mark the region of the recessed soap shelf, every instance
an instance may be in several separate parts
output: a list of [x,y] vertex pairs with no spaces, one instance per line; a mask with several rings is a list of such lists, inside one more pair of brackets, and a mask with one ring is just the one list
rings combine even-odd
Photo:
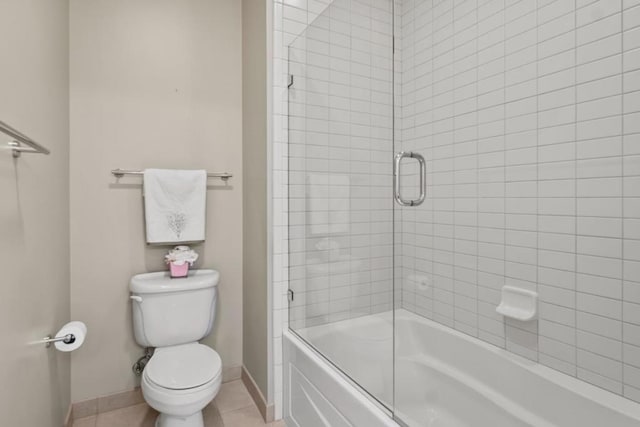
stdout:
[[536,292],[531,291],[510,286],[504,286],[502,289],[501,301],[499,305],[496,309],[496,312],[506,317],[512,318],[521,321],[529,321],[535,319],[537,314],[537,298],[538,296]]

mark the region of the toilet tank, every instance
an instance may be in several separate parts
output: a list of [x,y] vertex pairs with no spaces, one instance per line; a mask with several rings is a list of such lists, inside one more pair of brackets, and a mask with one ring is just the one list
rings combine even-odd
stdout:
[[219,279],[219,273],[214,270],[190,270],[188,277],[171,279],[168,272],[158,272],[135,275],[130,282],[131,299],[133,312],[133,325],[135,338],[138,344],[145,347],[163,347],[188,343],[199,341],[210,333],[213,325],[217,295],[217,286]]

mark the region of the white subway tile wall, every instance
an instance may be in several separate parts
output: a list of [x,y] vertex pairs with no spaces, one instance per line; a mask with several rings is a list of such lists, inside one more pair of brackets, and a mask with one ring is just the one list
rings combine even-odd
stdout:
[[[282,415],[282,327],[307,326],[391,308],[391,150],[416,150],[427,158],[428,194],[423,206],[396,209],[396,305],[415,312],[563,372],[640,402],[640,3],[636,0],[396,0],[395,5],[395,142],[391,141],[391,116],[388,90],[391,58],[382,53],[390,40],[391,0],[274,0],[274,345],[276,417]],[[540,296],[538,321],[525,323],[505,320],[494,312],[505,284],[537,291]],[[290,112],[287,104],[288,48],[318,15],[323,14],[291,51],[299,67]],[[408,161],[403,164],[403,192],[408,198],[416,194],[416,166]],[[288,320],[286,292],[290,273],[296,297]],[[288,233],[288,208],[291,212],[291,237]]]
[[[401,130],[396,136],[402,149],[419,151],[428,158],[429,197],[421,207],[403,209],[401,224],[402,306],[449,326],[636,401],[640,401],[640,156],[640,2],[609,0],[465,0],[402,0],[399,37],[402,97],[396,112]],[[505,321],[495,311],[504,284],[538,291],[540,318],[534,322]]]

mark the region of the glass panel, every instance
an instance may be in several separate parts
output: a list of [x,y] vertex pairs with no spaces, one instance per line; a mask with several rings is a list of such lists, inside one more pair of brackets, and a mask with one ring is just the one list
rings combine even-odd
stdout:
[[289,71],[294,81],[288,90],[289,125],[289,278],[293,299],[289,305],[289,324],[292,329],[378,401],[391,409],[393,402],[393,219],[392,182],[393,122],[392,2],[387,0],[335,0],[289,46]]
[[[629,405],[614,393],[640,403],[640,376],[633,378],[640,349],[640,122],[639,6],[634,1],[547,2],[403,0],[397,3],[396,59],[401,76],[396,87],[396,151],[417,151],[427,159],[428,184],[426,201],[418,207],[396,207],[395,238],[395,417],[407,425],[504,426],[539,425],[508,411],[509,406],[533,409],[525,392],[520,401],[502,385],[511,379],[505,368],[514,359],[543,372],[550,368],[613,393],[608,398]],[[538,295],[536,318],[527,320],[506,317],[496,312],[505,285]],[[403,162],[400,187],[405,198],[416,197],[417,164],[409,158]],[[553,416],[535,409],[537,417]]]

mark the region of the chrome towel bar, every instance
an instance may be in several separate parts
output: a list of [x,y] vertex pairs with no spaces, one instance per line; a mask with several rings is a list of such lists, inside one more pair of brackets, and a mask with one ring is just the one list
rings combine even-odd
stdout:
[[[143,175],[144,172],[140,170],[124,170],[119,168],[111,171],[111,172],[115,177],[120,178],[126,175]],[[207,173],[208,178],[219,178],[223,180],[223,181],[227,181],[228,179],[233,177],[233,174],[225,172],[221,173]]]
[[[8,142],[8,146],[12,151],[15,158],[19,157],[23,153],[35,153],[48,155],[51,152],[46,148],[7,124],[1,121],[0,122],[0,131],[14,139]],[[27,147],[23,146],[24,143]]]

